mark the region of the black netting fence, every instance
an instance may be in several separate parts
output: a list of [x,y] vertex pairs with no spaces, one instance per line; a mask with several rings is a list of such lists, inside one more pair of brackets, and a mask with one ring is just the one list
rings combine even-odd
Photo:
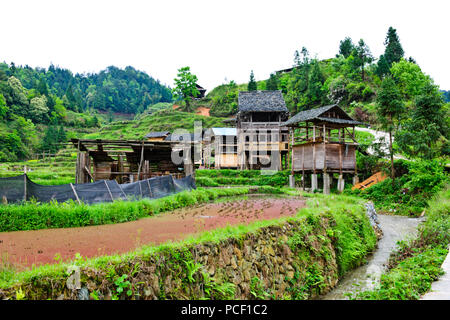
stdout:
[[174,179],[172,175],[155,177],[148,179],[126,184],[118,184],[116,180],[103,180],[92,183],[78,184],[71,184],[51,186],[40,185],[33,182],[29,179],[27,175],[15,176],[17,177],[0,178],[0,197],[1,203],[16,203],[21,201],[34,199],[39,202],[48,202],[55,200],[59,202],[63,202],[71,199],[75,201],[91,204],[105,202],[111,202],[118,199],[127,200],[133,200],[143,198],[159,198],[186,190],[196,189],[194,177],[189,176],[179,179]]

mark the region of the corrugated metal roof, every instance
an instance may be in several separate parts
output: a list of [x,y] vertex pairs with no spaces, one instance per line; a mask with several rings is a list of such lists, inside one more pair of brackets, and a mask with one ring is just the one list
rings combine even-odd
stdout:
[[214,135],[231,136],[236,136],[237,134],[237,129],[235,128],[211,128],[211,131],[212,129]]
[[288,112],[284,99],[280,90],[275,91],[249,91],[245,92],[243,91],[239,92],[238,99],[238,108],[240,112]]

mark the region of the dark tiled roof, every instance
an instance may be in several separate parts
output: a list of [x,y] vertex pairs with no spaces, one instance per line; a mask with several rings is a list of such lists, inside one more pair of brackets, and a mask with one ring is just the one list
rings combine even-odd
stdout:
[[239,112],[288,112],[281,91],[246,91],[248,92],[240,91],[238,98],[238,106]]
[[[301,122],[316,120],[335,123],[358,125],[363,123],[354,120],[343,111],[339,106],[335,104],[336,105],[330,105],[312,109],[300,112],[281,125],[286,126],[294,124]],[[322,114],[333,108],[337,108],[340,113],[346,117],[344,118],[337,118],[321,117]]]
[[146,135],[145,134],[145,138],[153,138],[164,137],[168,135],[169,133],[169,131],[164,131],[160,132],[151,132]]

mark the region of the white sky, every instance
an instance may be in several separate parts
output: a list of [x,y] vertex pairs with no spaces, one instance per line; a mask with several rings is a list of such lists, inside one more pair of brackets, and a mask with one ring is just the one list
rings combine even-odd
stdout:
[[130,0],[117,1],[83,0],[41,0],[37,1],[15,0],[1,0],[0,5],[0,61],[47,68],[52,63],[76,73],[97,72],[112,64],[122,68],[129,65],[146,72],[163,83],[172,86],[178,68],[189,65],[193,73],[197,75],[199,84],[209,90],[225,82],[225,78],[240,83],[247,82],[253,68],[256,80],[267,79],[272,71],[292,67],[295,50],[305,46],[313,56],[322,59],[333,57],[338,53],[339,41],[349,36],[356,42],[362,37],[376,58],[384,52],[384,41],[389,25],[397,29],[406,57],[412,56],[426,74],[430,75],[442,89],[450,90],[449,58],[450,0],[405,1],[401,0],[390,0],[364,1],[360,0],[302,1],[273,0],[269,1],[233,0],[148,1]]

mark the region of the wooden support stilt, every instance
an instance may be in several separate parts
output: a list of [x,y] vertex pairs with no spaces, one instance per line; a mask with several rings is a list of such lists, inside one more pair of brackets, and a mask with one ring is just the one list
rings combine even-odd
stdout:
[[[141,180],[140,173],[141,173],[141,169],[143,164],[144,148],[144,140],[142,143],[141,152],[141,156],[139,165],[138,169],[138,173],[137,180]],[[141,193],[142,195],[142,192]]]
[[24,166],[24,196],[23,200],[26,201],[27,199],[27,168],[28,167]]

